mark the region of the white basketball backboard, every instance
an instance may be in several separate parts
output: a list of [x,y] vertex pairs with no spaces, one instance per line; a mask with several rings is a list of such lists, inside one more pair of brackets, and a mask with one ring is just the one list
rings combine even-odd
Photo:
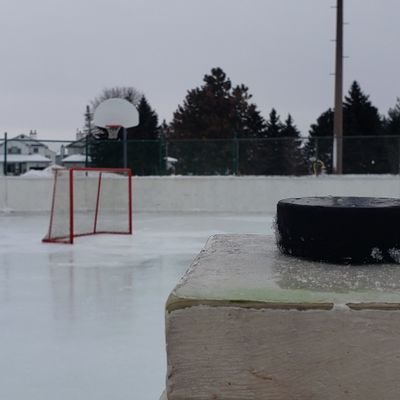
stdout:
[[100,103],[94,111],[94,115],[93,122],[95,126],[106,128],[112,126],[119,126],[125,128],[136,126],[139,124],[139,114],[135,106],[127,100],[119,98],[111,98]]

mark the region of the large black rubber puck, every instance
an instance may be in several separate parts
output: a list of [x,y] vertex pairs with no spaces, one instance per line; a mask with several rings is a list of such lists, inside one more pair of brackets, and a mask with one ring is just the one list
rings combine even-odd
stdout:
[[334,263],[355,264],[400,262],[400,200],[388,198],[356,197],[307,197],[280,200],[277,205],[277,244],[282,253],[312,260]]

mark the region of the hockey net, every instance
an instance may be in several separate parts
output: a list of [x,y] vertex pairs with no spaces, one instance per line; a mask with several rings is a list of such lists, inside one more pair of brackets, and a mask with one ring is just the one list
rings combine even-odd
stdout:
[[75,237],[98,234],[132,234],[132,194],[131,173],[130,169],[92,168],[73,168],[69,169],[55,169],[54,183],[49,228],[47,235],[43,238],[43,242],[54,243],[73,243]]

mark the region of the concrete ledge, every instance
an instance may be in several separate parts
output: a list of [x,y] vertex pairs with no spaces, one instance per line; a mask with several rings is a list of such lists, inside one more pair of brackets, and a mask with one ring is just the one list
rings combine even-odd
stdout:
[[215,399],[223,400],[270,399],[342,399],[363,400],[374,399],[397,400],[400,392],[400,332],[399,328],[400,308],[400,267],[396,265],[354,267],[307,262],[282,255],[277,251],[272,237],[254,235],[217,235],[211,239],[169,297],[166,308],[167,361],[168,365],[167,392],[168,400]]

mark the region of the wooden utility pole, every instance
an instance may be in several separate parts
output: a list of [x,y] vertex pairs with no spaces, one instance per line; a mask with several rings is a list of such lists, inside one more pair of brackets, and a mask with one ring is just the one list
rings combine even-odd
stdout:
[[337,0],[336,36],[336,54],[335,77],[335,95],[334,118],[334,130],[333,134],[334,138],[333,143],[333,172],[336,174],[343,174],[343,0]]

